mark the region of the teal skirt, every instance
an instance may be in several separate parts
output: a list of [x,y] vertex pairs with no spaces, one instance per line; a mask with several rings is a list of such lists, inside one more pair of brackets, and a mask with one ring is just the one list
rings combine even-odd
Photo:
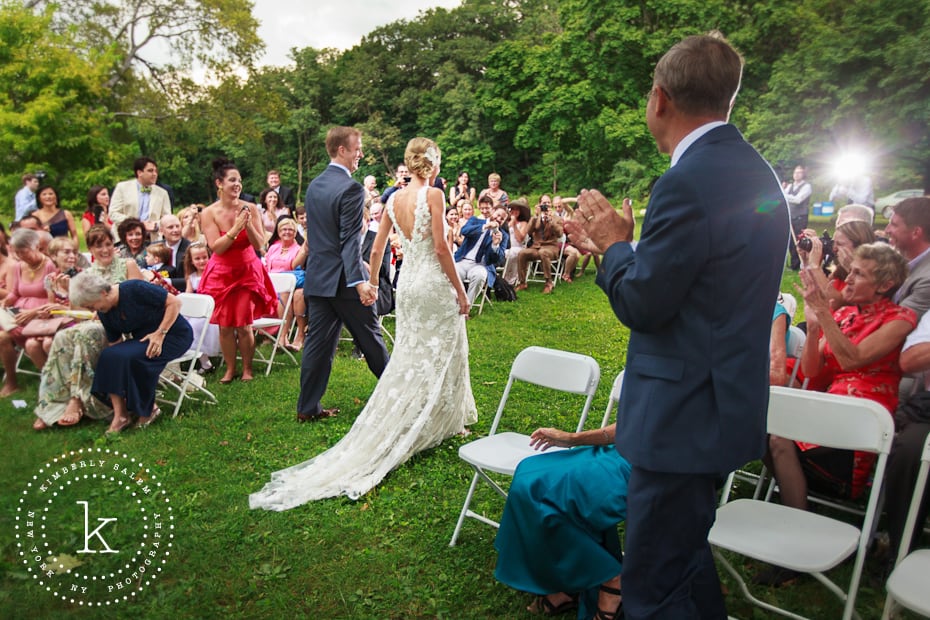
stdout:
[[[495,542],[499,554],[495,574],[498,580],[514,589],[540,595],[558,592],[590,594],[596,603],[596,589],[603,583],[621,573],[622,566],[617,525],[625,520],[627,488],[631,467],[612,445],[578,448],[533,456],[521,461],[515,472]],[[579,617],[587,616],[583,610]]]

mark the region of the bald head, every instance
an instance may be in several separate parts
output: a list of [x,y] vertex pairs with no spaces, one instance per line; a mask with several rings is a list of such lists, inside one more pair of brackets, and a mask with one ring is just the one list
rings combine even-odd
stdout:
[[165,240],[168,245],[175,245],[180,241],[182,234],[182,229],[180,220],[174,214],[168,214],[160,218],[159,227]]

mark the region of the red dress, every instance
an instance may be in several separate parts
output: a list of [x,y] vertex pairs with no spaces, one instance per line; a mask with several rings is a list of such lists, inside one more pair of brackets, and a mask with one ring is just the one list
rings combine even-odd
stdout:
[[275,315],[277,310],[277,298],[272,281],[265,268],[249,242],[247,233],[244,228],[235,239],[231,247],[221,254],[213,253],[206,266],[197,293],[211,295],[215,301],[215,309],[210,322],[223,327],[239,327],[251,325],[255,318]]
[[[902,374],[898,363],[902,344],[868,366],[846,371],[841,368],[829,343],[824,345],[824,366],[817,378],[825,376],[831,378],[827,393],[870,399],[877,402],[893,414],[898,402],[898,388]],[[833,315],[842,332],[856,345],[887,323],[897,320],[907,321],[912,327],[916,326],[916,314],[910,309],[896,305],[891,300],[884,298],[874,304],[862,306],[853,305],[841,307]],[[855,452],[852,479],[852,498],[858,497],[865,487],[876,456],[870,453]],[[802,451],[817,447],[814,443],[796,442]]]

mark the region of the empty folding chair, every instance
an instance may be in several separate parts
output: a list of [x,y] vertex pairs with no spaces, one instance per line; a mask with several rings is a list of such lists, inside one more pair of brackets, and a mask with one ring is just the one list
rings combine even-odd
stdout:
[[489,476],[489,472],[511,476],[521,460],[538,452],[529,446],[530,439],[528,435],[515,432],[497,432],[514,382],[521,381],[563,392],[585,395],[576,431],[583,429],[600,377],[600,370],[596,361],[591,357],[574,353],[533,346],[520,352],[512,364],[509,378],[488,436],[461,446],[459,450],[459,457],[468,463],[475,471],[450,544],[454,546],[466,517],[471,517],[497,528],[498,522],[469,510],[478,480],[486,481],[501,496],[506,497],[506,492]]
[[920,467],[909,509],[895,567],[888,579],[886,586],[888,591],[883,616],[885,620],[890,618],[897,605],[930,617],[930,582],[927,577],[930,573],[930,549],[918,549],[908,554],[914,532],[918,529],[916,521],[930,470],[930,435],[924,445]]
[[[176,393],[176,398],[172,399],[167,397],[162,390],[158,397],[159,401],[173,406],[173,416],[177,416],[183,401],[188,397],[188,392],[196,393],[203,401],[213,404],[217,402],[215,395],[205,387],[203,379],[196,371],[196,364],[201,354],[202,345],[207,329],[203,328],[196,334],[190,349],[182,356],[172,361],[159,377],[160,386]],[[187,318],[196,318],[209,320],[213,313],[215,302],[211,296],[191,293],[181,293],[177,296],[181,302],[181,315]],[[176,366],[180,371],[171,370]]]
[[[792,618],[804,617],[755,598],[738,572],[722,554],[724,550],[795,571],[809,573],[845,602],[843,620],[852,617],[867,546],[877,513],[887,458],[894,432],[892,417],[885,408],[871,400],[777,387],[771,387],[768,413],[768,432],[788,439],[804,441],[834,448],[872,452],[878,455],[866,513],[861,527],[818,514],[760,500],[740,499],[725,503],[718,508],[715,523],[708,536],[717,560],[736,579],[746,599],[765,609]],[[837,566],[854,554],[855,558],[851,579],[845,592],[822,573]]]

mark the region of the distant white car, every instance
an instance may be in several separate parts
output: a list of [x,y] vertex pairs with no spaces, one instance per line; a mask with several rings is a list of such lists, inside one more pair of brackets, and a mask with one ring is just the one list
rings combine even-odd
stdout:
[[892,212],[892,208],[901,201],[907,198],[924,196],[924,191],[921,189],[909,189],[907,190],[901,190],[882,197],[876,200],[876,211],[880,212],[886,219],[890,219]]

